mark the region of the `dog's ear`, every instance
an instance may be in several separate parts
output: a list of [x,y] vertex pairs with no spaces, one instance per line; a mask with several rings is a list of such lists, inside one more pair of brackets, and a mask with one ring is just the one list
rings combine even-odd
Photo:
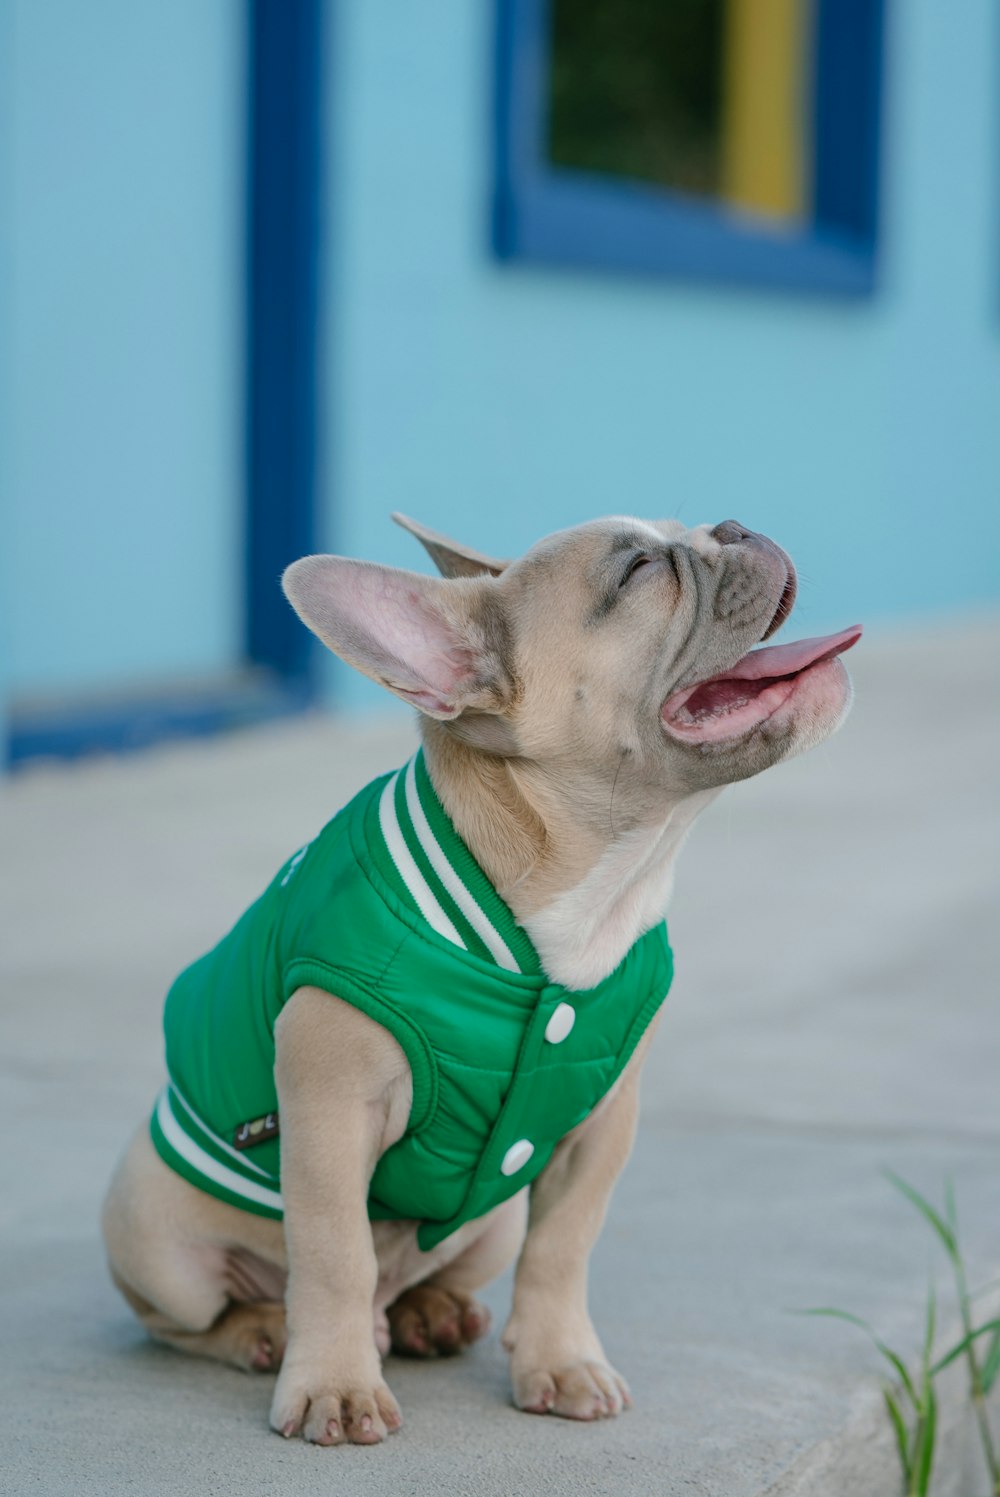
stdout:
[[462,545],[398,512],[394,512],[390,518],[420,541],[443,576],[450,578],[479,576],[485,574],[497,576],[508,566],[508,561],[493,559]]
[[444,720],[455,718],[467,708],[499,713],[510,697],[512,685],[508,660],[506,619],[490,579],[445,581],[388,567],[327,555],[313,555],[295,562],[283,573],[282,588],[300,618],[335,654],[429,716]]

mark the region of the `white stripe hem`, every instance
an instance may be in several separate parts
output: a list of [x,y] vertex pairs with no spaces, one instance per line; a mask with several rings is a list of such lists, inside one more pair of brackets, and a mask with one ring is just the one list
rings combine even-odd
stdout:
[[171,1111],[167,1087],[163,1089],[157,1101],[156,1112],[157,1121],[167,1142],[184,1161],[203,1176],[245,1200],[283,1212],[283,1202],[280,1192],[246,1179],[230,1169],[205,1151],[183,1130]]
[[171,1082],[168,1088],[172,1096],[182,1107],[197,1128],[211,1139],[214,1144],[243,1166],[262,1176],[266,1180],[273,1178],[268,1172],[228,1144],[209,1127],[184,1098],[175,1083]]

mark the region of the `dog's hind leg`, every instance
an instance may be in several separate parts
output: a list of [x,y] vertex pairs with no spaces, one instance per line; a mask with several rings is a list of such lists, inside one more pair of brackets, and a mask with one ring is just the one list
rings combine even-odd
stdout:
[[451,1260],[424,1280],[402,1292],[387,1311],[392,1348],[403,1355],[418,1356],[450,1355],[461,1351],[488,1332],[491,1319],[488,1309],[474,1297],[474,1291],[489,1284],[515,1261],[526,1233],[527,1191],[522,1191],[482,1219],[482,1231]]
[[229,1304],[207,1330],[186,1329],[133,1291],[112,1269],[111,1274],[114,1283],[150,1335],[157,1340],[187,1353],[220,1361],[247,1371],[275,1371],[280,1365],[286,1342],[285,1311],[283,1304],[268,1301]]
[[285,1347],[284,1285],[284,1248],[281,1224],[239,1210],[202,1193],[168,1168],[156,1154],[144,1128],[134,1137],[113,1179],[103,1210],[102,1223],[112,1279],[151,1336],[190,1354],[212,1358],[246,1370],[274,1370],[279,1366]]

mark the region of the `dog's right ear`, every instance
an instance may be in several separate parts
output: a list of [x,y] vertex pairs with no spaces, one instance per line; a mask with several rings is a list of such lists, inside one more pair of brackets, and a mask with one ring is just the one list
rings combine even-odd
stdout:
[[421,542],[442,575],[448,578],[467,577],[486,575],[498,576],[508,565],[507,561],[490,558],[479,552],[464,546],[398,512],[393,512],[391,519]]
[[282,588],[300,618],[337,656],[431,717],[448,721],[468,708],[499,713],[511,695],[504,616],[490,579],[445,581],[392,568],[330,555],[314,555],[295,562],[283,573]]

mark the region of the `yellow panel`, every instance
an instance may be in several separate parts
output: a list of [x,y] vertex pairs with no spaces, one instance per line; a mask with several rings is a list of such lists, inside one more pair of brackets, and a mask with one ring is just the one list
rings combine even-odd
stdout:
[[733,205],[752,212],[789,220],[803,216],[805,198],[804,161],[806,0],[727,0],[723,99],[722,196]]

